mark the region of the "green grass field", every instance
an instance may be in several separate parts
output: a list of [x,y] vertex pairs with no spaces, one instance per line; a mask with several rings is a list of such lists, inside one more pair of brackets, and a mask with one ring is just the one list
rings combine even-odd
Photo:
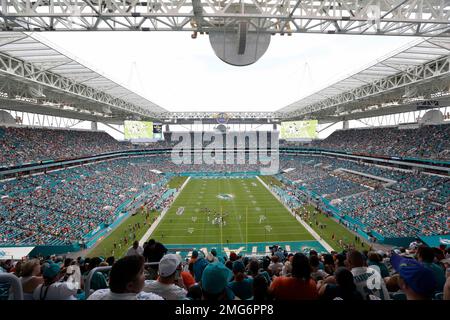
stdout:
[[188,177],[184,176],[177,176],[175,177],[174,177],[168,182],[167,186],[172,189],[173,188],[177,189],[186,181]]
[[[191,179],[173,204],[163,220],[153,233],[151,237],[167,244],[181,244],[236,243],[276,241],[292,241],[315,240],[304,228],[286,209],[256,178],[238,179],[225,179]],[[208,208],[218,216],[222,213],[227,224],[221,227],[217,224],[212,223],[213,213],[209,216],[202,208]],[[217,196],[222,195],[231,195],[231,199],[224,200]],[[185,208],[181,215],[177,214],[178,208]]]
[[[256,242],[296,241],[315,240],[312,236],[256,178],[236,179],[199,179],[193,178],[188,183],[171,207],[164,218],[150,237],[167,244],[218,244]],[[145,214],[139,213],[126,220],[89,252],[88,256],[108,256],[112,254],[113,250],[116,257],[122,256],[131,244],[130,240],[126,247],[122,241],[121,248],[114,249],[114,242],[119,243],[123,238],[129,225],[140,221],[141,228],[135,232],[137,239],[141,239],[151,224],[144,225]],[[321,213],[317,213],[314,217],[310,214],[311,227],[329,244],[336,250],[340,250],[339,238],[346,243],[354,243],[354,235],[343,226]],[[214,213],[208,214],[202,208],[209,209],[218,216],[222,213],[227,224],[222,226],[212,223]],[[179,188],[188,177],[175,177],[167,184],[171,188]],[[283,185],[280,181],[271,176],[265,176],[260,178],[267,184]],[[357,249],[368,249],[368,244],[355,243]],[[315,224],[315,220],[322,224],[327,224],[326,229],[320,229]],[[220,199],[218,195],[231,195],[228,199]],[[308,204],[307,208],[310,213],[314,212],[314,208]],[[181,215],[177,214],[178,208],[185,208]],[[152,212],[151,221],[160,213]],[[335,240],[331,239],[334,233]]]
[[273,185],[282,187],[283,185],[283,183],[279,180],[273,176],[260,176],[261,180],[263,180],[268,186]]
[[[315,231],[332,247],[336,250],[342,249],[339,244],[340,239],[347,244],[353,244],[356,249],[360,250],[369,249],[369,245],[366,241],[363,246],[360,242],[355,242],[355,235],[346,228],[331,218],[328,217],[324,214],[318,211],[312,206],[308,204],[307,208],[310,213],[310,220],[305,222],[311,221],[311,228]],[[316,220],[321,224],[326,224],[326,229],[321,229],[315,225]],[[332,237],[333,233],[336,236],[334,241]],[[311,213],[316,212],[314,216]]]
[[[150,226],[151,221],[160,214],[156,211],[150,213],[150,218],[146,224],[144,224],[145,220],[145,215],[143,212],[139,212],[135,215],[128,218],[122,223],[96,246],[88,253],[89,257],[101,256],[106,257],[113,255],[116,257],[120,257],[124,255],[128,249],[132,244],[132,240],[128,240],[128,245],[125,245],[123,239],[123,238],[130,233],[127,231],[129,224],[133,225],[139,221],[141,227],[136,231],[136,239],[139,240],[141,239]],[[120,249],[118,245],[114,250],[114,243],[117,243],[122,242]]]

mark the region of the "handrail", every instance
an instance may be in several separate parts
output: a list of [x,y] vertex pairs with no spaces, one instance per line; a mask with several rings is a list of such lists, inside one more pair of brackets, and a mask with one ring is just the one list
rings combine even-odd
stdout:
[[[95,272],[108,271],[113,267],[111,266],[105,266],[101,267],[97,267],[92,269],[87,276],[84,284],[85,298],[86,299],[89,297],[90,293],[90,285],[92,278],[95,273]],[[159,262],[147,262],[146,261],[145,266],[158,265],[159,265]]]
[[3,282],[10,284],[13,290],[14,298],[12,299],[17,300],[23,300],[23,290],[22,285],[19,278],[13,274],[9,273],[0,273],[0,283]]

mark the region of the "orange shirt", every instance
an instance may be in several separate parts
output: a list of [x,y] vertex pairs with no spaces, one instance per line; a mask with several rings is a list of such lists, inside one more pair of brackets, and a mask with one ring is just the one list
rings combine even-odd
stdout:
[[195,284],[195,280],[193,276],[189,273],[191,272],[183,271],[181,272],[181,276],[186,287],[186,288],[190,288],[191,286]]
[[278,277],[271,283],[270,290],[275,298],[275,299],[280,300],[313,300],[318,299],[318,293],[316,287],[316,282],[312,279],[306,280],[300,279],[293,277]]

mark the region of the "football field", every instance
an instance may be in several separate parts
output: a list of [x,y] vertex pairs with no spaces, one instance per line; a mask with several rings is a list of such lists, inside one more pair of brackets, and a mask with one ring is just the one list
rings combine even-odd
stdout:
[[290,241],[296,241],[315,240],[312,236],[266,188],[255,178],[191,178],[151,236],[165,244],[221,244]]

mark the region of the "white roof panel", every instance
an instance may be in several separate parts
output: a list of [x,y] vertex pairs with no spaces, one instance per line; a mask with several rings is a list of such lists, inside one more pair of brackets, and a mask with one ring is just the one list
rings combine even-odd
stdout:
[[29,62],[43,69],[68,78],[74,81],[91,87],[109,94],[115,98],[119,98],[138,107],[145,109],[149,111],[159,113],[168,111],[143,97],[139,94],[132,91],[101,73],[86,65],[54,45],[44,38],[36,33],[8,32],[0,32],[0,52],[27,62]]
[[422,38],[412,42],[365,67],[359,71],[343,78],[337,82],[329,85],[313,94],[312,94],[281,109],[277,112],[291,112],[303,109],[311,105],[347,91],[366,85],[373,82],[396,74],[409,68],[429,62],[450,54],[450,38],[442,37],[436,37],[432,38]]

